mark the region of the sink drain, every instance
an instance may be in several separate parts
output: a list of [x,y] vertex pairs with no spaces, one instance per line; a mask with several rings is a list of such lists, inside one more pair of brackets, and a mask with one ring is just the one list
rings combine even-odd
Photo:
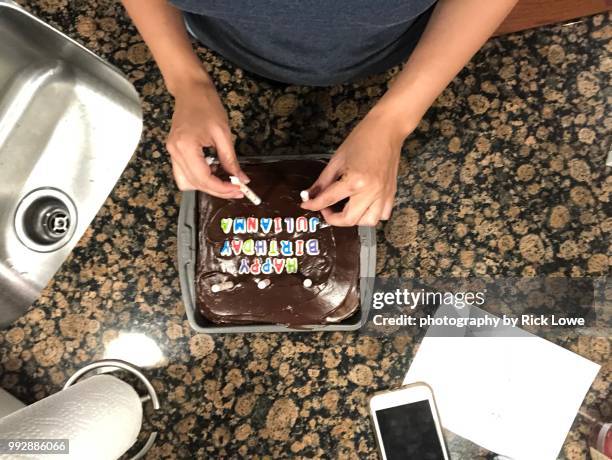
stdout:
[[49,252],[59,249],[69,241],[75,231],[77,214],[76,209],[71,199],[64,193],[59,190],[51,188],[42,188],[29,193],[19,204],[15,216],[15,229],[20,240],[26,247],[39,252]]

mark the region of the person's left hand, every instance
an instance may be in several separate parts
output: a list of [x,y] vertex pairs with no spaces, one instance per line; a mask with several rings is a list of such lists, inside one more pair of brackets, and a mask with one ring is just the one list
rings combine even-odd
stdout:
[[[327,222],[335,226],[375,226],[379,221],[388,219],[392,211],[396,189],[396,183],[401,147],[406,135],[401,133],[395,124],[370,112],[354,129],[338,149],[315,183],[308,190],[311,199],[301,204],[303,209],[320,211]],[[341,211],[332,211],[331,206],[346,198],[350,198]]]

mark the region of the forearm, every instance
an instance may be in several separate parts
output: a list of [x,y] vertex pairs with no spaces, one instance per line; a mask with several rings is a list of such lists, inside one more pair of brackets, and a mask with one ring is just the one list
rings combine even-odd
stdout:
[[146,43],[149,47],[161,71],[168,89],[174,96],[183,87],[195,82],[210,82],[210,79],[193,49],[185,28],[181,12],[172,6],[165,0],[121,0]]
[[440,0],[436,6],[428,24],[416,48],[391,87],[375,106],[372,112],[386,118],[392,123],[396,124],[397,128],[402,135],[407,136],[416,126],[425,112],[444,89],[492,34],[518,1],[516,0],[497,0],[484,2],[480,0]]

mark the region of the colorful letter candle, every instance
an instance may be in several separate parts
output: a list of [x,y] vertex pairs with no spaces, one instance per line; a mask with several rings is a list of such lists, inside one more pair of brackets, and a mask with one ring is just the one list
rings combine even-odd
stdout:
[[[320,252],[318,238],[310,238],[306,240],[301,238],[277,240],[276,238],[247,239],[242,241],[236,235],[256,232],[248,230],[259,228],[259,218],[238,216],[230,219],[226,218],[220,219],[220,229],[227,237],[221,244],[218,255],[222,257],[242,256],[238,270],[239,274],[258,274],[262,256],[267,256],[265,260],[269,260],[274,270],[269,273],[282,274],[286,269],[288,273],[298,273],[299,266],[298,258],[292,256],[304,256],[304,252],[310,256],[318,256]],[[299,235],[303,232],[317,233],[318,225],[308,226],[308,219],[305,215],[297,218],[273,218],[265,217],[260,220],[267,222],[279,222],[280,227],[274,232],[279,233],[285,233],[291,236]],[[255,262],[255,269],[257,273],[253,273],[251,266]],[[258,256],[254,260],[250,257],[254,255]],[[289,258],[289,262],[282,259]],[[228,228],[232,229],[229,233]]]

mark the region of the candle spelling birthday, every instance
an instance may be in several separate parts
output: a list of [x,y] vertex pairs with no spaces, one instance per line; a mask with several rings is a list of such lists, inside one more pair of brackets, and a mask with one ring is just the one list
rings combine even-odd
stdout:
[[[319,217],[300,216],[296,218],[290,217],[264,217],[260,218],[248,217],[222,218],[220,222],[220,227],[224,234],[228,236],[224,241],[219,251],[220,257],[245,256],[241,258],[238,273],[255,275],[264,274],[298,273],[299,257],[306,255],[313,256],[320,255],[319,239],[311,237],[322,227]],[[237,235],[252,236],[247,238],[229,237],[231,234]],[[286,235],[290,235],[293,239],[287,239]]]

